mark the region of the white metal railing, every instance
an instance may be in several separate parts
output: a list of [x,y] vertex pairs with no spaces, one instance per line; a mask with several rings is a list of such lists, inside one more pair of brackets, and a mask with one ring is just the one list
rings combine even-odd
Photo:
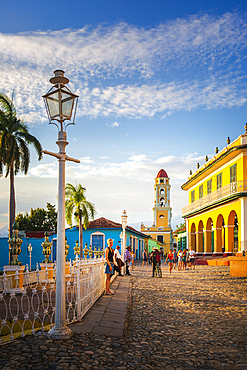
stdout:
[[[0,344],[21,335],[23,337],[28,333],[34,333],[37,329],[42,331],[53,327],[55,318],[55,300],[56,278],[56,265],[50,268],[47,264],[45,270],[40,270],[37,265],[36,271],[29,272],[27,265],[26,270],[23,274],[16,271],[15,275],[5,275],[0,276]],[[105,290],[104,258],[87,259],[78,259],[70,263],[65,272],[66,280],[66,319],[68,324],[80,320]]]
[[189,213],[193,211],[198,210],[219,200],[222,200],[229,197],[230,196],[237,193],[247,192],[247,181],[237,181],[232,183],[231,183],[197,200],[182,208],[182,215],[183,217],[187,215]]

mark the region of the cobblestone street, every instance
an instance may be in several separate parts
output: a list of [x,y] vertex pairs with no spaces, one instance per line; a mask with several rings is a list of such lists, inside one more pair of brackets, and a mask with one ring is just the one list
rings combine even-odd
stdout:
[[195,271],[188,270],[181,272],[174,270],[170,276],[166,267],[162,266],[163,275],[161,279],[151,277],[151,268],[137,266],[132,272],[131,283],[132,290],[128,311],[128,328],[124,338],[109,337],[97,334],[77,333],[68,341],[53,341],[43,334],[26,337],[0,347],[0,369],[10,370],[17,369],[121,369],[168,369],[236,369],[243,370],[247,369],[247,279],[230,277],[229,267],[197,266]]

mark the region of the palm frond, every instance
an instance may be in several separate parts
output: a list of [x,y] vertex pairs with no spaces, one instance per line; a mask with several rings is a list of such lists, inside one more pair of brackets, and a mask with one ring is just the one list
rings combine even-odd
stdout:
[[19,157],[21,160],[21,165],[20,167],[21,171],[27,174],[29,168],[30,160],[30,152],[26,143],[21,137],[17,137],[17,140],[19,144],[20,153]]

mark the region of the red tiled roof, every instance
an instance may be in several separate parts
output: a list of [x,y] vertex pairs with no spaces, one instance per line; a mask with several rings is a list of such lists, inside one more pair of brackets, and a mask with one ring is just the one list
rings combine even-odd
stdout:
[[90,222],[89,226],[88,227],[89,229],[94,228],[122,228],[122,225],[113,221],[111,221],[103,217],[100,218]]
[[[27,238],[43,238],[44,236],[45,231],[27,231],[23,232],[25,233]],[[48,234],[49,236],[55,234],[55,232],[48,231]]]
[[184,227],[176,229],[173,233],[173,234],[182,233],[180,232],[185,232],[186,230],[186,226],[184,226]]
[[168,176],[166,172],[166,170],[165,172],[162,168],[158,173],[156,177],[157,178],[168,178]]

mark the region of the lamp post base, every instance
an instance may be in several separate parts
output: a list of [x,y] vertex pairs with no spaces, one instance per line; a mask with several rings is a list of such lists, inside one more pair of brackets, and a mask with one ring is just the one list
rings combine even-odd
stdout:
[[70,339],[73,334],[73,333],[70,328],[66,326],[63,328],[57,328],[54,326],[48,333],[49,337],[53,339]]

